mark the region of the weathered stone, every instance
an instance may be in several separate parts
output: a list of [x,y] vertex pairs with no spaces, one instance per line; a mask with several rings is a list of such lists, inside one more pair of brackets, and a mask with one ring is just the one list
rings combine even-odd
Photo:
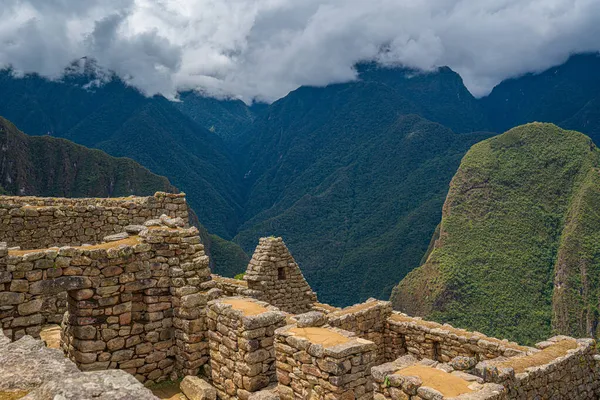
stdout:
[[58,377],[35,390],[23,398],[23,400],[53,400],[57,399],[68,400],[90,399],[107,400],[135,399],[138,400],[159,400],[149,389],[146,388],[131,375],[123,371],[117,370],[86,372],[62,377]]
[[194,376],[186,376],[182,381],[180,385],[181,390],[184,395],[190,400],[216,400],[217,394],[216,390],[213,386],[202,379],[198,377]]
[[66,291],[84,289],[92,287],[92,283],[90,279],[86,277],[74,276],[69,276],[67,277],[62,277],[51,280],[44,280],[35,282],[30,285],[29,292],[32,294],[37,295],[41,294],[50,295],[57,294]]

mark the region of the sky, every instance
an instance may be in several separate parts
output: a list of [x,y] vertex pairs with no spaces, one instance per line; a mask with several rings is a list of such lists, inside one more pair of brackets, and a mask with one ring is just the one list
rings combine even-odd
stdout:
[[103,69],[113,71],[148,95],[160,93],[172,99],[178,90],[197,89],[214,96],[239,98],[249,103],[253,100],[271,102],[302,85],[320,86],[357,79],[354,64],[363,61],[375,61],[387,66],[403,66],[429,71],[441,66],[448,66],[460,74],[469,90],[476,96],[483,96],[502,80],[529,72],[538,72],[565,61],[570,54],[600,50],[600,1],[596,0],[84,0],[0,0],[0,67],[10,66],[20,73],[35,72],[53,79],[59,79],[67,65],[83,56],[95,59]]

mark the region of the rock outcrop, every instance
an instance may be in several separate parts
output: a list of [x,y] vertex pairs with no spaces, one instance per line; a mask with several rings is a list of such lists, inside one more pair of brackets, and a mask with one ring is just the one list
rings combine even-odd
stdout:
[[0,399],[2,394],[18,393],[23,394],[28,393],[23,399],[31,400],[76,399],[91,399],[113,400],[128,399],[153,400],[158,399],[131,375],[124,371],[120,370],[89,372],[81,372],[73,362],[65,357],[61,350],[47,348],[42,341],[26,336],[13,343],[0,331]]

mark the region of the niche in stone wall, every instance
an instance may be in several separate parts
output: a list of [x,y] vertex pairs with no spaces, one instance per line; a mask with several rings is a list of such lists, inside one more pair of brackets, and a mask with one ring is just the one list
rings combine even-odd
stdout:
[[433,343],[433,347],[432,352],[433,350],[432,359],[435,361],[441,362],[442,361],[441,358],[442,353],[441,348],[441,343],[437,341],[434,341]]
[[279,267],[278,270],[278,280],[285,280],[286,278],[286,274],[285,267]]

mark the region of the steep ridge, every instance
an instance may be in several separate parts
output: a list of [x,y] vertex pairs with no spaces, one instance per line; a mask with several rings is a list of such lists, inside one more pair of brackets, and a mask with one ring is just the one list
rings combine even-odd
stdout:
[[338,305],[346,305],[373,296],[388,297],[395,277],[401,278],[417,265],[440,218],[440,209],[450,180],[464,152],[474,143],[490,135],[484,133],[459,135],[444,127],[413,114],[419,108],[390,85],[369,80],[318,88],[302,87],[271,106],[263,117],[258,119],[249,135],[252,140],[242,153],[246,155],[244,170],[248,187],[245,221],[235,239],[248,252],[260,235],[282,235],[301,266],[309,282],[318,292],[323,301]]
[[0,184],[6,192],[11,194],[59,197],[116,197],[134,195],[150,195],[158,191],[177,192],[176,188],[165,178],[154,174],[130,159],[112,157],[101,151],[88,149],[63,139],[48,137],[30,137],[21,132],[9,121],[0,116]]
[[392,300],[395,307],[414,315],[421,315],[495,335],[530,343],[550,335],[553,326],[557,332],[579,336],[596,333],[599,264],[597,210],[600,205],[599,176],[600,153],[589,137],[574,131],[565,131],[552,124],[533,123],[519,127],[474,145],[465,156],[452,182],[444,205],[439,237],[425,264],[414,270],[394,289]]
[[363,63],[356,66],[360,79],[364,81],[370,81],[388,85],[417,107],[417,114],[429,120],[440,123],[458,133],[482,131],[491,129],[491,125],[481,102],[473,96],[465,86],[459,74],[446,67],[439,68],[433,71],[423,72],[401,67],[383,67],[373,63]]
[[217,99],[205,96],[199,93],[192,91],[187,91],[179,94],[179,101],[172,104],[182,113],[204,128],[218,136],[230,147],[235,146],[238,141],[241,134],[250,127],[256,116],[250,107],[240,100],[226,99]]

